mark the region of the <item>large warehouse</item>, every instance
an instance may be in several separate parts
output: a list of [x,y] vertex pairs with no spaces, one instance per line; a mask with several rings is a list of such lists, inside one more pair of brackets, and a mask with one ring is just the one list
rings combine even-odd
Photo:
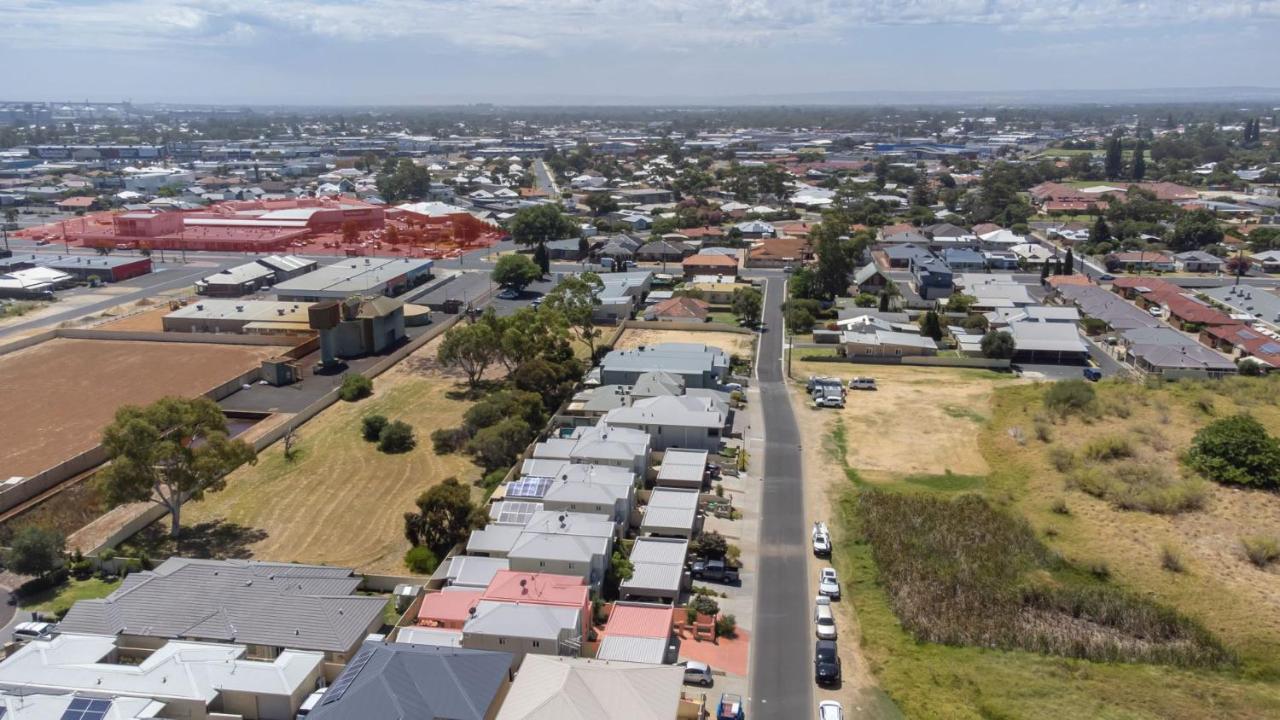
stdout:
[[379,295],[395,296],[423,282],[430,277],[433,261],[428,259],[362,257],[346,259],[276,285],[275,293],[281,301],[314,302],[329,299],[341,300],[356,295]]

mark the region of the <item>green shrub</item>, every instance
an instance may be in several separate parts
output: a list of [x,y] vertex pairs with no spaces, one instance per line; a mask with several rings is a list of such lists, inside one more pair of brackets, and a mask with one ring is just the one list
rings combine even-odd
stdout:
[[1088,565],[1088,572],[1096,579],[1103,582],[1109,581],[1111,577],[1111,572],[1108,564],[1104,561],[1095,561]]
[[362,420],[362,437],[367,441],[374,442],[379,440],[382,431],[388,423],[387,417],[379,414],[365,416]]
[[736,636],[736,617],[732,614],[726,614],[717,618],[716,623],[716,635],[720,637],[727,637],[731,638]]
[[1185,564],[1180,554],[1177,549],[1169,545],[1164,545],[1161,551],[1161,564],[1162,568],[1170,572],[1181,573],[1185,572]]
[[371,396],[373,390],[373,381],[360,373],[347,373],[343,378],[339,391],[339,396],[343,401],[352,402]]
[[1074,452],[1068,448],[1060,447],[1049,448],[1048,457],[1050,463],[1057,471],[1065,473],[1075,467],[1076,463],[1076,457]]
[[487,489],[491,490],[497,487],[505,478],[510,469],[505,469],[499,468],[487,473],[482,480],[482,486]]
[[441,455],[451,453],[462,449],[472,437],[464,427],[455,428],[441,428],[432,432],[430,436],[434,452]]
[[417,574],[430,574],[434,572],[439,564],[439,560],[435,554],[428,548],[424,546],[415,546],[405,553],[404,559],[405,565],[411,571]]
[[1042,418],[1038,418],[1033,421],[1033,428],[1037,439],[1044,443],[1048,443],[1052,442],[1052,427],[1048,421]]
[[1159,514],[1176,514],[1202,508],[1208,496],[1208,488],[1202,480],[1192,477],[1170,476],[1157,466],[1131,461],[1104,467],[1090,464],[1076,469],[1068,475],[1068,485],[1109,502],[1118,509],[1143,511]]
[[1089,442],[1083,449],[1084,456],[1091,461],[1107,462],[1132,457],[1134,452],[1131,442],[1126,437],[1109,435],[1097,438]]
[[1051,511],[1060,515],[1069,516],[1071,513],[1070,509],[1065,500],[1061,498],[1057,498],[1051,503],[1050,507]]
[[705,594],[697,594],[690,600],[690,604],[700,614],[715,617],[719,612],[719,606],[715,599]]
[[1184,458],[1187,465],[1209,479],[1217,482],[1269,489],[1280,488],[1280,443],[1255,419],[1247,415],[1235,415],[1214,421],[1198,432]]
[[1252,536],[1242,538],[1241,543],[1246,556],[1251,563],[1260,568],[1264,568],[1280,558],[1280,539],[1272,536]]
[[1082,380],[1066,380],[1051,384],[1043,397],[1044,406],[1049,410],[1063,417],[1075,414],[1085,414],[1095,409],[1096,393],[1092,385]]
[[402,421],[397,420],[386,424],[379,433],[378,446],[379,451],[390,454],[404,453],[414,449],[416,442],[412,426]]

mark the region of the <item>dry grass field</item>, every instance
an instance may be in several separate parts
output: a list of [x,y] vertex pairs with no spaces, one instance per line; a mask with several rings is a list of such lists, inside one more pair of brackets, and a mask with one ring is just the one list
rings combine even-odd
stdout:
[[0,357],[0,396],[6,400],[6,411],[0,414],[0,477],[23,476],[36,473],[97,445],[101,429],[110,421],[118,407],[127,404],[143,405],[167,395],[196,396],[257,366],[261,360],[279,354],[281,347],[96,340],[57,338]]
[[[354,403],[338,402],[298,429],[299,450],[294,460],[286,461],[279,442],[260,455],[258,465],[241,468],[229,478],[227,488],[185,508],[185,524],[220,523],[238,525],[254,539],[246,548],[252,557],[268,560],[309,562],[355,567],[371,573],[407,574],[401,559],[410,546],[403,536],[403,514],[414,509],[414,499],[429,487],[452,475],[467,483],[479,478],[479,470],[464,454],[436,455],[428,438],[434,429],[458,425],[469,403],[451,396],[461,385],[461,378],[444,373],[433,361],[439,341],[435,339],[374,381],[374,396]],[[418,445],[408,453],[388,456],[360,437],[361,417],[376,413],[412,424]]]

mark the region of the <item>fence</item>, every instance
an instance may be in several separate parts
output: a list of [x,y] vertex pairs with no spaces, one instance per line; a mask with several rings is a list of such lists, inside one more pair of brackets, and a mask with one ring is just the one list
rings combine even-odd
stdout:
[[910,356],[842,356],[820,355],[802,355],[797,359],[808,362],[842,363],[863,364],[892,365],[986,369],[995,371],[1010,370],[1012,361],[1005,359],[996,359],[972,357]]
[[231,333],[199,333],[136,331],[112,331],[96,329],[84,329],[66,328],[55,330],[56,336],[61,338],[91,340],[136,341],[206,344],[257,346],[279,346],[287,343],[287,339],[280,336]]

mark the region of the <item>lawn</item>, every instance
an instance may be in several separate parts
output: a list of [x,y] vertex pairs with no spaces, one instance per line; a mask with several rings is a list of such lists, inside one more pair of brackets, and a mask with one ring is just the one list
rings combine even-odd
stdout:
[[19,602],[19,610],[24,613],[38,612],[44,615],[54,615],[60,617],[76,602],[83,599],[94,599],[106,597],[120,585],[120,580],[103,581],[96,578],[84,580],[69,579],[66,583],[47,590],[22,597]]
[[[414,509],[414,499],[426,489],[452,475],[467,483],[477,480],[481,471],[463,454],[436,455],[429,437],[434,429],[459,425],[469,402],[461,398],[459,379],[445,374],[433,361],[438,341],[431,342],[374,381],[374,396],[354,403],[338,402],[298,429],[298,449],[294,460],[286,460],[279,442],[260,455],[257,465],[243,467],[231,475],[226,488],[184,508],[184,523],[242,535],[242,552],[228,552],[266,560],[307,562],[356,567],[365,572],[405,574],[402,558],[410,546],[403,534],[403,514]],[[418,445],[413,450],[399,455],[383,454],[360,436],[361,418],[375,413],[413,425]]]
[[[1117,510],[1108,502],[1065,487],[1063,476],[1048,461],[1049,449],[1059,443],[1078,450],[1095,438],[1159,428],[1161,439],[1143,441],[1143,460],[1155,467],[1168,467],[1197,428],[1214,417],[1247,408],[1274,432],[1280,431],[1279,387],[1245,379],[1222,384],[1181,383],[1156,390],[1102,382],[1098,392],[1112,414],[1050,425],[1047,444],[1033,430],[1044,386],[996,380],[976,371],[859,367],[849,371],[877,376],[883,391],[897,383],[908,385],[886,400],[852,392],[845,412],[809,411],[798,387],[794,404],[806,437],[823,437],[825,442],[804,444],[806,500],[811,516],[829,520],[837,542],[833,562],[844,580],[846,601],[839,606],[842,635],[859,639],[851,649],[842,641],[847,687],[831,695],[848,703],[868,696],[865,682],[848,677],[851,660],[868,666],[878,690],[888,694],[907,717],[984,718],[1092,717],[1101,718],[1264,718],[1280,716],[1280,602],[1280,574],[1258,570],[1243,560],[1237,537],[1248,528],[1280,528],[1280,496],[1213,487],[1205,510],[1172,516]],[[997,507],[1026,519],[1043,543],[1079,568],[1105,563],[1113,586],[1170,607],[1203,625],[1240,660],[1237,665],[1215,670],[1178,668],[1160,664],[1087,661],[1024,651],[955,646],[916,641],[894,613],[868,544],[861,540],[854,504],[862,486],[950,498],[977,492]],[[1177,574],[1161,568],[1161,546],[1176,544],[1190,570]],[[927,404],[914,397],[911,385],[924,385],[948,397]],[[881,446],[908,443],[916,452],[890,452]],[[910,369],[925,376],[896,375]]]

